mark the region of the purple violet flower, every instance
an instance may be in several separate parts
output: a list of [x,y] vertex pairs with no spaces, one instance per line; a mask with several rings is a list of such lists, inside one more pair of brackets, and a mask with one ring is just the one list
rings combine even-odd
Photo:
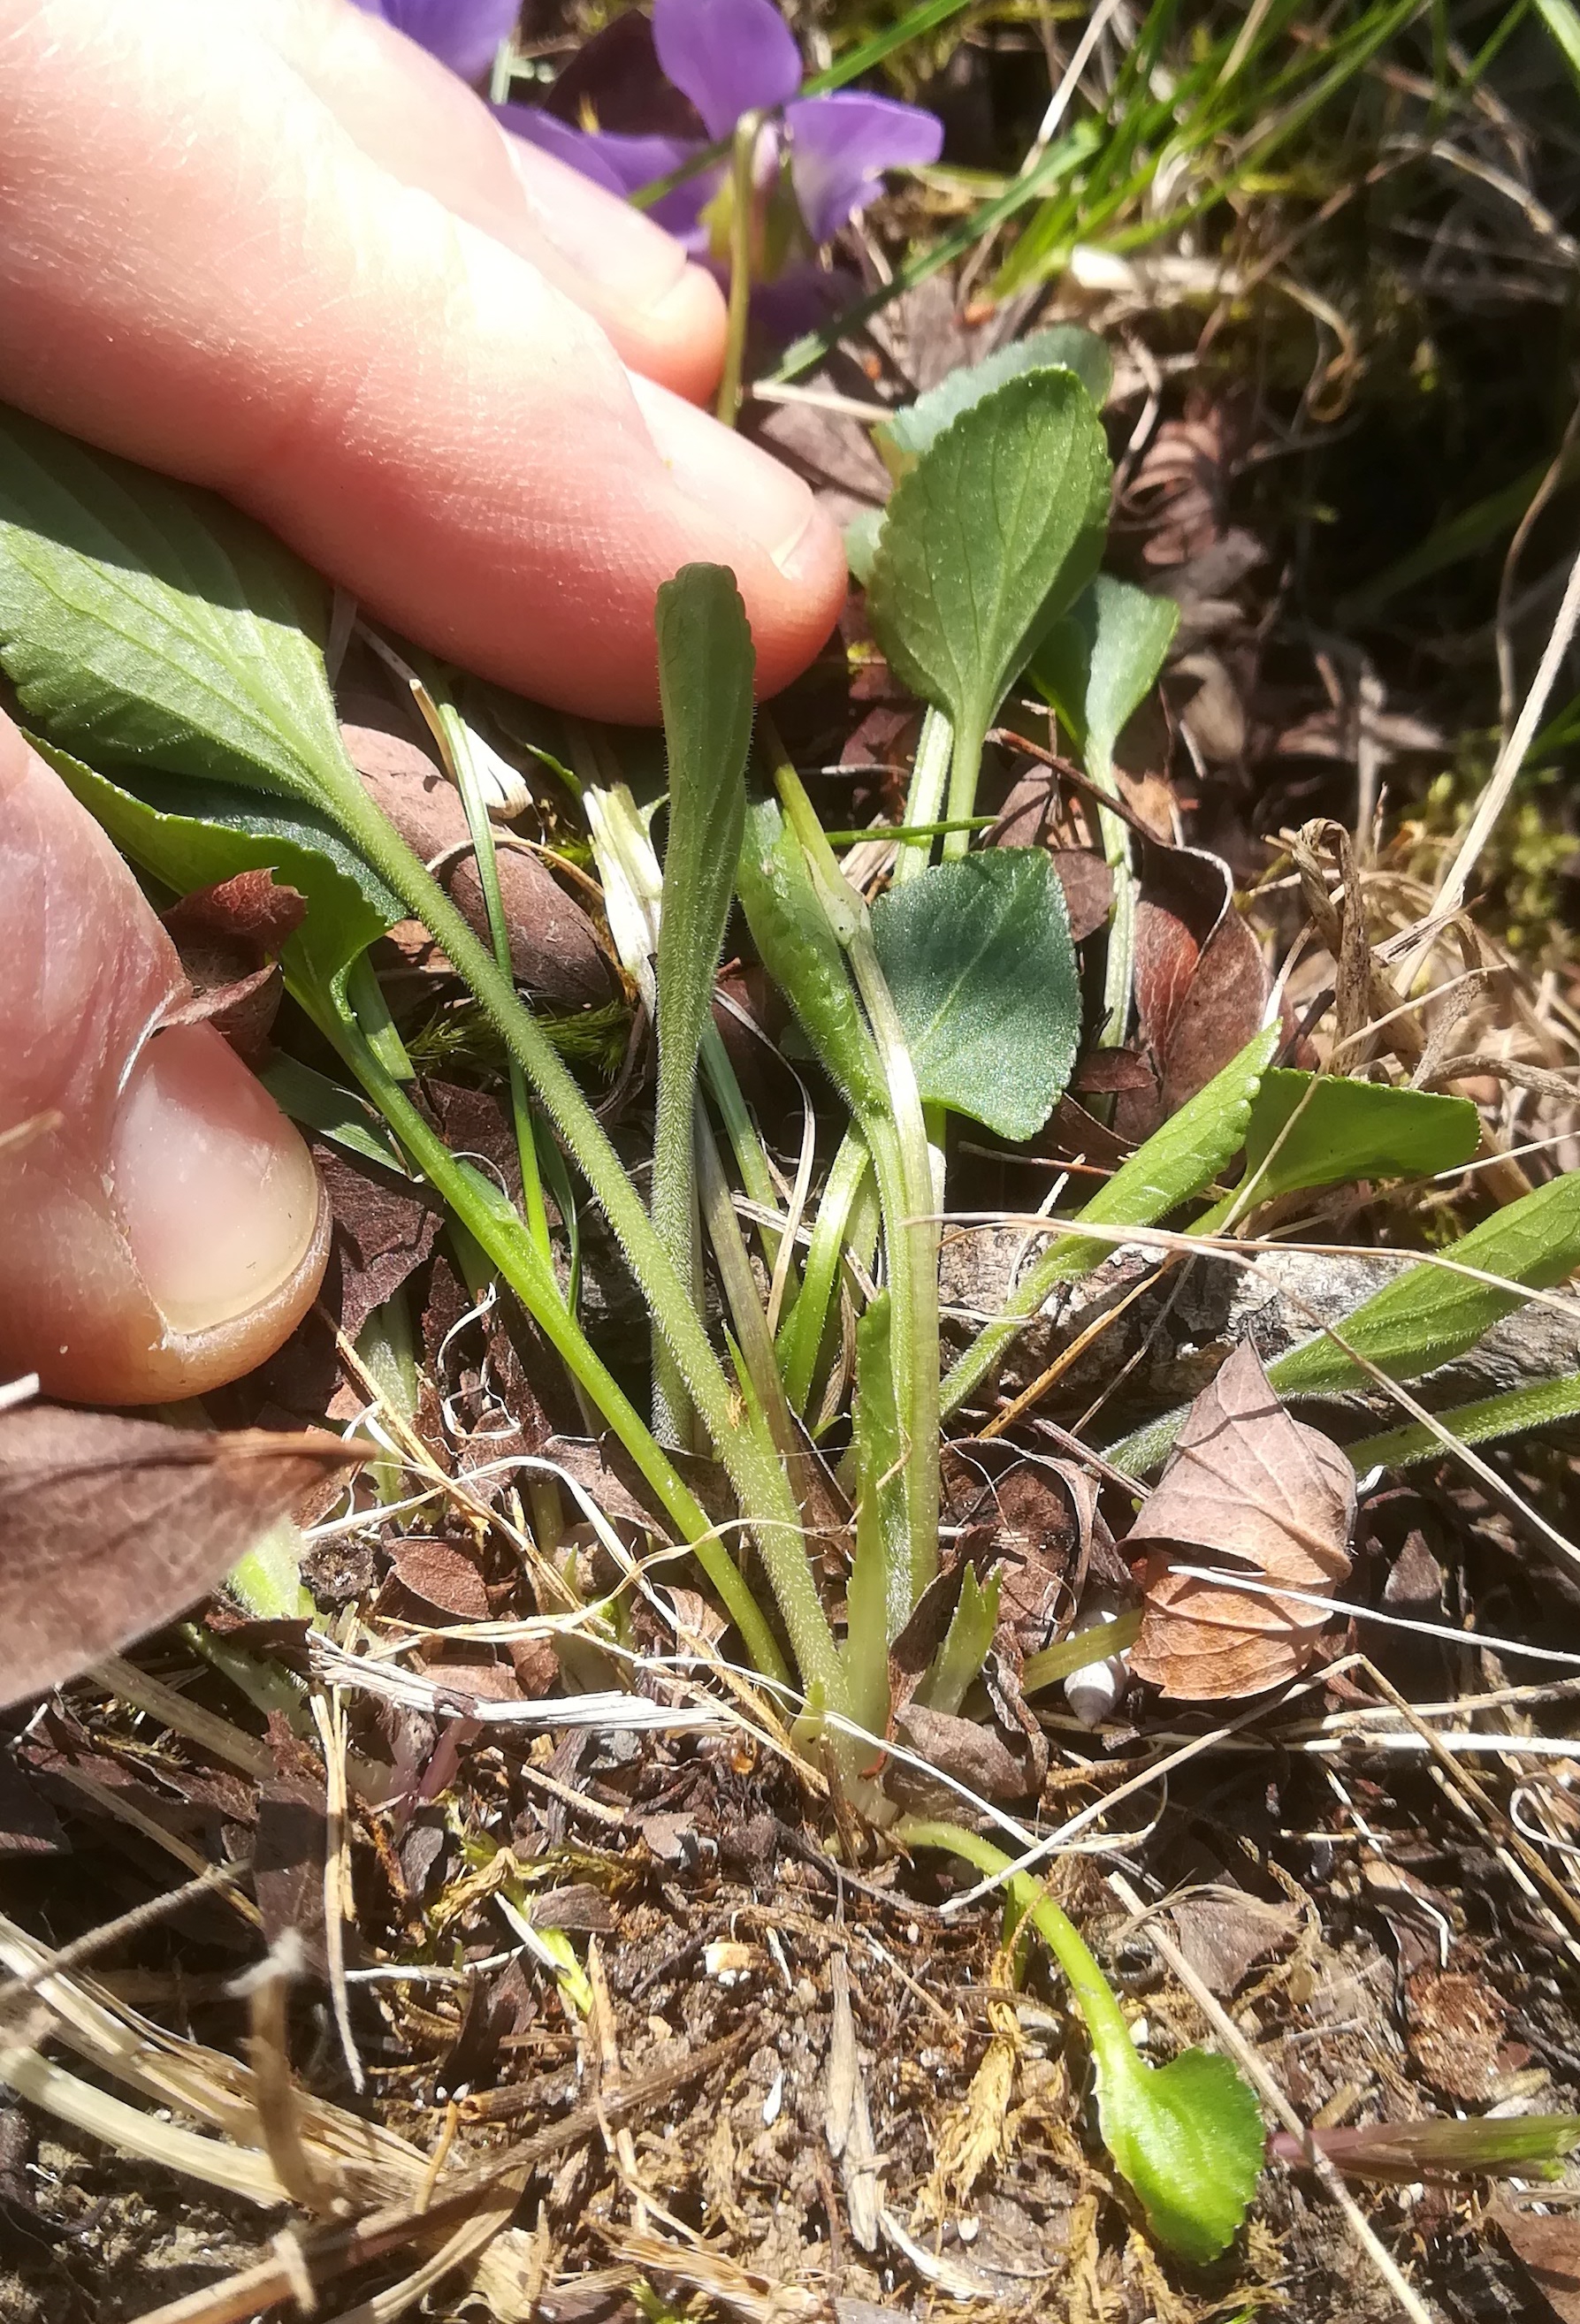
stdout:
[[420,44],[467,81],[476,83],[488,73],[500,44],[514,29],[520,11],[520,0],[354,0],[365,13],[381,18]]
[[[753,247],[754,315],[770,328],[790,332],[820,318],[832,283],[810,255],[874,198],[884,170],[932,163],[942,150],[943,124],[929,112],[896,101],[852,91],[800,98],[801,61],[794,38],[772,0],[654,0],[651,32],[662,75],[693,105],[707,136],[624,134],[573,124],[543,109],[512,104],[496,108],[508,128],[624,198],[670,173],[711,143],[730,137],[743,115],[767,113],[753,168],[762,212]],[[727,281],[729,164],[700,172],[662,198],[648,213]]]

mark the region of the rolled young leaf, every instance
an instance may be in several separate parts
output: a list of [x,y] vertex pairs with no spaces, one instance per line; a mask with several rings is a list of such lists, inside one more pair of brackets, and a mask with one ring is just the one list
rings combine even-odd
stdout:
[[[711,1018],[714,984],[735,884],[745,811],[744,767],[750,744],[755,657],[744,606],[730,573],[720,566],[693,565],[660,587],[656,613],[660,680],[669,768],[670,798],[656,967],[658,1068],[651,1215],[653,1226],[690,1296],[696,1302],[696,1183],[693,1158],[693,1114],[701,1042]],[[677,1369],[660,1335],[655,1334],[655,1388],[670,1425],[680,1433],[687,1402]]]

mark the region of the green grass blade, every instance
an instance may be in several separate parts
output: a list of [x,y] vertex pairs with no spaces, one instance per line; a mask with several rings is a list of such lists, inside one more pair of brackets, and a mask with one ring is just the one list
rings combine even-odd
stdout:
[[1102,1262],[1114,1248],[1111,1241],[1078,1232],[1082,1220],[1106,1226],[1151,1225],[1216,1179],[1242,1145],[1261,1074],[1280,1044],[1280,1028],[1264,1028],[1223,1071],[1150,1139],[1113,1176],[1021,1279],[1002,1315],[985,1327],[945,1378],[941,1394],[946,1416],[965,1402],[997,1366],[1010,1345],[1058,1284],[1076,1279]]
[[[1537,1430],[1580,1415],[1580,1372],[1446,1409],[1436,1415],[1441,1427],[1460,1443],[1473,1445]],[[1379,1466],[1402,1468],[1446,1454],[1440,1435],[1418,1423],[1361,1440],[1345,1449],[1359,1474]]]

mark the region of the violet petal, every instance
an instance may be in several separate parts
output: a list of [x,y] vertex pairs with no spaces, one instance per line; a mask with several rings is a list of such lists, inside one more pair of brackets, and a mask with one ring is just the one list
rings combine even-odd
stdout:
[[790,266],[772,282],[753,284],[751,300],[751,319],[753,331],[776,346],[781,346],[807,333],[822,328],[836,310],[861,294],[860,280],[845,270],[825,271],[809,260]]
[[790,134],[792,180],[802,215],[812,239],[821,245],[876,195],[878,175],[891,167],[927,165],[939,158],[944,126],[933,114],[896,101],[858,93],[839,93],[791,102],[784,114]]
[[658,59],[667,78],[694,103],[714,141],[730,136],[743,114],[778,106],[794,96],[801,82],[801,62],[794,37],[771,0],[654,0],[652,24]]
[[500,44],[515,29],[521,0],[356,0],[356,5],[393,25],[469,82],[478,81],[488,72]]

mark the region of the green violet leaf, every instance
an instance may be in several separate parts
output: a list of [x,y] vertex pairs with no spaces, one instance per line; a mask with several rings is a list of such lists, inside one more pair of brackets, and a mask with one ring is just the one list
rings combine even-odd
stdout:
[[[1452,1360],[1474,1344],[1494,1323],[1523,1304],[1517,1290],[1502,1290],[1428,1261],[1401,1274],[1357,1308],[1337,1328],[1351,1346],[1391,1376],[1408,1380]],[[1442,1254],[1456,1264],[1543,1289],[1565,1280],[1580,1263],[1580,1176],[1579,1172],[1565,1174],[1501,1210]],[[1269,1380],[1280,1396],[1339,1392],[1356,1386],[1355,1369],[1334,1341],[1319,1333],[1277,1358],[1268,1368]]]
[[658,934],[658,1111],[653,1163],[653,1220],[681,1274],[690,1276],[693,1099],[703,1033],[714,1005],[714,985],[746,817],[746,754],[751,747],[751,688],[757,661],[735,578],[720,565],[688,565],[658,592],[658,681],[664,708],[664,741],[670,748],[670,822]]
[[325,586],[264,530],[217,499],[98,452],[17,412],[0,409],[0,659],[29,718],[54,742],[97,766],[147,766],[328,804],[356,780],[343,752],[321,653]]
[[1047,854],[1036,850],[995,850],[942,863],[879,899],[871,909],[873,943],[902,1024],[922,1098],[967,1115],[1008,1139],[1028,1139],[1045,1122],[1066,1085],[1081,1023],[1078,975],[1062,889]]
[[[1218,2257],[1238,2231],[1256,2187],[1265,2154],[1265,2133],[1255,2095],[1227,2059],[1193,2048],[1158,2069],[1139,2056],[1117,1997],[1074,1924],[1031,1875],[1013,1874],[1005,1881],[1007,1932],[1026,1921],[1047,1945],[1067,1979],[1086,2023],[1095,2070],[1099,2121],[1104,2143],[1141,2202],[1156,2240],[1196,2264]],[[905,1816],[893,1826],[892,1837],[902,1847],[946,1849],[989,1877],[1010,1873],[1010,1859],[983,1836],[949,1824]]]
[[[1346,1345],[1396,1379],[1412,1380],[1453,1360],[1475,1344],[1496,1322],[1523,1304],[1520,1295],[1426,1260],[1401,1273],[1335,1325]],[[1566,1280],[1580,1265],[1580,1172],[1565,1174],[1496,1213],[1442,1254],[1460,1267],[1543,1289]],[[1268,1366],[1269,1381],[1280,1397],[1342,1394],[1360,1388],[1364,1378],[1334,1338],[1322,1332],[1289,1349]],[[1130,1475],[1144,1478],[1168,1456],[1188,1408],[1181,1406],[1105,1448],[1105,1458]]]
[[868,588],[868,610],[875,635],[892,667],[912,692],[947,714],[957,735],[978,747],[1011,684],[1048,628],[1091,576],[1102,548],[1112,474],[1102,429],[1089,396],[1072,372],[1052,369],[1013,377],[952,420],[897,487],[890,503]]
[[1104,574],[1098,575],[1042,640],[1033,658],[1030,674],[1074,738],[1093,779],[1101,780],[1111,770],[1114,746],[1123,729],[1154,685],[1179,622],[1176,603]]
[[245,870],[270,867],[280,884],[296,889],[307,901],[307,918],[282,949],[286,972],[305,971],[310,981],[325,986],[402,916],[404,908],[322,814],[304,804],[276,803],[219,784],[142,773],[115,783],[35,736],[32,742],[125,855],[178,895],[220,882]]
[[[697,1299],[694,1265],[696,1204],[693,1114],[700,1047],[711,1014],[715,980],[734,889],[745,813],[744,768],[751,738],[755,657],[745,612],[731,574],[722,567],[699,564],[685,567],[658,591],[656,619],[660,681],[669,769],[669,827],[663,865],[657,962],[658,1072],[651,1214],[655,1230],[688,1294]],[[666,1421],[677,1428],[686,1406],[677,1369],[655,1329],[655,1378]]]
[[1256,2187],[1264,2155],[1265,2134],[1256,2097],[1228,2059],[1197,2049],[1187,2050],[1160,2068],[1148,2067],[1127,2042],[1128,2064],[1114,2043],[1098,2054],[1098,2109],[1104,2143],[1143,2204],[1150,2228],[1160,2243],[1192,2263],[1202,2264],[1218,2256],[1236,2234]]
[[854,1716],[874,1736],[885,1733],[890,1711],[889,1646],[910,1614],[910,1576],[903,1481],[905,1457],[896,1403],[891,1350],[891,1302],[885,1290],[870,1303],[856,1326],[855,1447],[857,1462],[856,1542],[846,1596],[846,1662]]
[[[1252,1106],[1246,1138],[1245,1185],[1256,1179],[1252,1199],[1260,1204],[1288,1193],[1356,1179],[1426,1176],[1454,1168],[1471,1158],[1479,1139],[1479,1115],[1470,1101],[1412,1089],[1275,1068],[1266,1074]],[[1198,1231],[1210,1231],[1225,1205],[1199,1223]]]
[[1112,385],[1113,364],[1104,340],[1082,326],[1066,323],[1051,326],[1008,345],[978,363],[961,365],[910,404],[900,408],[873,431],[874,443],[896,479],[907,473],[955,419],[1012,378],[1035,371],[1062,369],[1075,374],[1096,410],[1103,408]]

